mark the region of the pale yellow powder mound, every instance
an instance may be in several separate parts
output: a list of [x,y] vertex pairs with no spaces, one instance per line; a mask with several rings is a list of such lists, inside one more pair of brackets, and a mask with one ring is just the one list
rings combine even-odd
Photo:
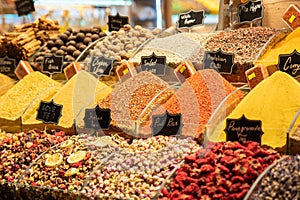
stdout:
[[[52,99],[53,99],[54,103],[58,104],[63,105],[62,114],[61,118],[60,118],[58,123],[58,127],[66,128],[70,128],[73,126],[75,118],[84,106],[89,102],[94,100],[94,99],[107,97],[105,96],[113,90],[103,83],[97,80],[96,78],[85,71],[81,71],[74,76],[54,95]],[[32,117],[23,123],[28,124],[32,124],[39,123]],[[96,95],[97,90],[101,92]]]
[[15,81],[9,77],[5,75],[0,73],[0,96],[6,93],[9,89],[13,87],[15,83]]
[[39,72],[34,72],[26,76],[15,85],[2,96],[0,98],[0,119],[13,120],[20,118],[25,111],[35,99],[46,99],[53,96],[53,95],[59,88],[62,85]]
[[[260,83],[247,95],[227,118],[234,119],[238,119],[244,114],[248,119],[255,120],[262,120],[262,128],[264,133],[262,136],[262,144],[270,146],[274,148],[283,147],[286,143],[286,132],[296,113],[300,108],[300,83],[298,82],[292,77],[286,73],[278,71],[271,76]],[[224,131],[226,123],[226,118],[223,123],[217,129],[214,134],[209,136],[210,141],[211,140],[225,141],[227,139]],[[300,124],[300,120],[299,118],[296,124]]]

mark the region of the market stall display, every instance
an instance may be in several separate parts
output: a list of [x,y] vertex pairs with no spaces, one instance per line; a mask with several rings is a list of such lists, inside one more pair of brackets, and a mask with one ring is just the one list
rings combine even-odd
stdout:
[[[256,62],[255,65],[262,65],[266,68],[267,68],[268,72],[270,75],[279,70],[278,66],[277,66],[279,62],[279,56],[285,54],[290,54],[294,52],[295,50],[299,52],[300,50],[299,46],[297,45],[300,37],[300,28],[296,28],[295,30],[290,33],[286,33],[282,39],[276,43],[274,44],[261,55],[260,56]],[[300,82],[300,78],[296,77],[295,78]]]
[[[226,138],[225,130],[226,119],[238,119],[242,117],[242,114],[251,120],[262,120],[262,131],[264,132],[261,138],[261,144],[269,146],[273,148],[284,148],[286,144],[286,133],[290,124],[300,107],[300,95],[298,91],[300,90],[300,84],[292,77],[286,73],[278,71],[260,83],[252,90],[245,97],[225,120],[219,126],[214,133],[208,136],[213,141],[219,140],[224,141]],[[299,124],[299,120],[297,120],[295,124]]]
[[[234,53],[234,63],[231,74],[221,74],[225,79],[232,83],[236,83],[243,84],[247,83],[245,75],[245,71],[252,67],[253,67],[259,53],[269,40],[276,34],[276,30],[274,28],[266,27],[252,27],[248,28],[242,28],[234,30],[217,32],[207,39],[204,44],[204,51],[217,51],[220,49],[225,53]],[[200,62],[198,65],[199,68],[203,68]],[[202,49],[200,53],[204,52]]]
[[54,38],[59,34],[59,30],[60,26],[58,25],[56,21],[47,18],[47,15],[41,17],[32,23],[20,25],[16,25],[13,31],[5,33],[0,38],[1,45],[0,52],[1,57],[8,56],[18,61],[23,60],[27,60],[42,46],[50,39]]
[[83,60],[84,56],[88,56],[89,50],[85,51],[84,55],[81,55],[84,50],[95,41],[101,38],[106,36],[106,33],[102,31],[101,27],[92,27],[90,28],[84,28],[77,30],[70,28],[63,33],[59,34],[57,37],[53,38],[47,42],[45,46],[44,46],[35,54],[33,59],[31,63],[34,68],[41,71],[42,67],[43,60],[45,56],[53,56],[51,55],[63,56],[64,63],[63,67],[65,67],[72,62],[74,62],[80,55]]
[[1,133],[0,142],[0,159],[1,163],[0,168],[0,190],[2,195],[1,198],[8,199],[13,199],[14,197],[15,184],[17,183],[22,174],[30,165],[30,164],[51,147],[65,141],[66,138],[64,133],[60,131],[54,131],[50,133],[46,133],[45,131],[33,130],[29,130],[31,131],[11,134],[5,133]]
[[118,31],[112,31],[108,36],[96,43],[96,45],[91,49],[89,54],[82,63],[82,69],[89,71],[90,66],[89,66],[93,56],[104,56],[107,58],[113,59],[114,63],[114,67],[109,76],[101,76],[99,80],[106,82],[110,85],[114,84],[118,81],[118,77],[116,73],[116,69],[120,62],[129,59],[136,49],[137,49],[145,42],[149,39],[154,37],[161,33],[161,29],[156,28],[152,30],[142,27],[138,25],[133,27],[128,24],[122,28]]
[[[182,160],[185,155],[192,154],[201,149],[191,138],[182,139],[174,137],[157,136],[155,139],[151,138],[143,140],[139,140],[139,145],[133,145],[121,152],[115,155],[106,162],[99,166],[95,173],[91,177],[83,191],[92,199],[114,198],[119,199],[152,199],[156,194],[158,188],[176,165]],[[149,143],[159,147],[158,149],[148,148]]]
[[270,165],[275,161],[281,157],[275,150],[261,148],[257,142],[247,142],[241,144],[237,142],[220,142],[216,143],[208,143],[205,149],[202,149],[194,155],[186,155],[184,164],[177,170],[172,178],[166,181],[166,185],[161,190],[160,199],[164,200],[169,199],[222,199],[243,199],[247,193],[251,186],[258,176],[261,173]]
[[[133,77],[128,79],[124,82],[116,86],[113,92],[104,99],[98,102],[99,108],[107,108],[111,109],[112,125],[118,127],[123,133],[129,137],[144,137],[149,136],[150,132],[144,133],[136,133],[136,124],[141,125],[139,124],[148,123],[149,115],[156,107],[166,102],[174,93],[174,89],[170,88],[168,84],[158,77],[149,72],[143,71]],[[148,110],[144,111],[145,107]],[[148,106],[149,103],[152,106]]]
[[275,162],[270,168],[266,170],[262,176],[258,178],[258,182],[252,186],[253,190],[251,190],[247,199],[286,199],[290,200],[295,199],[300,199],[299,187],[300,179],[299,172],[300,158],[299,154],[291,157],[288,156]]
[[[215,71],[211,69],[207,69],[205,70],[201,70],[196,73],[186,80],[170,99],[164,104],[160,107],[155,110],[152,114],[153,115],[161,114],[167,111],[172,114],[181,114],[183,126],[181,134],[203,139],[205,127],[209,119],[215,110],[225,97],[235,90],[236,88],[227,81],[220,75]],[[243,98],[244,94],[240,91],[234,95],[234,99],[239,99]]]
[[[51,79],[45,75],[39,72],[33,72],[22,79],[3,95],[0,98],[0,123],[1,129],[10,132],[16,132],[21,131],[22,116],[28,107],[30,107],[32,102],[40,100],[46,100],[52,97],[61,87],[61,83],[55,81]],[[31,108],[36,111],[38,104]]]
[[[48,100],[52,101],[56,104],[63,106],[62,111],[62,115],[57,124],[45,124],[40,121],[36,120],[37,113],[37,109],[33,109],[32,106],[27,109],[25,113],[22,121],[24,130],[30,129],[33,127],[38,127],[42,129],[46,126],[51,129],[59,129],[63,130],[68,134],[75,134],[74,120],[83,107],[91,98],[96,102],[105,97],[113,90],[103,83],[99,81],[92,75],[85,71],[79,71],[58,90]],[[33,105],[39,105],[40,101],[35,101]],[[97,94],[95,92],[101,90],[103,91]]]

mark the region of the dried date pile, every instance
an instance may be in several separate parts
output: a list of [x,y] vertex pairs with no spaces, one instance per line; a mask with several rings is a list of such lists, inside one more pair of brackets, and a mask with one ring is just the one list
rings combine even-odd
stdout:
[[177,170],[173,179],[162,189],[160,200],[173,199],[173,200],[186,199],[202,199],[204,200],[215,199],[234,200],[243,199],[253,183],[259,175],[261,173],[276,160],[281,156],[274,150],[261,148],[257,142],[248,142],[241,144],[237,142],[221,142],[219,143],[208,143],[205,149],[199,151],[196,156],[190,155],[185,157],[185,163]]
[[285,159],[279,162],[271,169],[267,173],[260,182],[260,183],[256,191],[249,199],[264,199],[268,200],[277,199],[284,199],[289,200],[300,199],[300,155],[296,155]]

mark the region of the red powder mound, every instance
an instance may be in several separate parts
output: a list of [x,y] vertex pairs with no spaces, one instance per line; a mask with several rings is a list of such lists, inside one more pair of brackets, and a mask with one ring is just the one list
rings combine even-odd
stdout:
[[[208,69],[204,70],[200,70],[194,75],[187,79],[171,98],[162,106],[167,111],[172,114],[176,114],[181,113],[182,115],[183,128],[182,129],[182,134],[192,136],[196,138],[200,138],[203,134],[205,126],[213,113],[225,97],[235,90],[236,88],[227,81],[219,74],[215,70]],[[225,103],[227,104],[236,99],[244,96],[243,92],[239,91],[229,98],[231,99]],[[228,113],[224,113],[225,115]],[[161,112],[162,110],[158,111]]]

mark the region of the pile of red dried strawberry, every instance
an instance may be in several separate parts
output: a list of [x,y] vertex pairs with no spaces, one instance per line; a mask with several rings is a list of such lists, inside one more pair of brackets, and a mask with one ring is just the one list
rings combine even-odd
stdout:
[[209,143],[205,149],[201,150],[194,156],[185,156],[185,164],[177,171],[171,184],[162,189],[161,194],[161,199],[171,199],[175,200],[184,199],[188,200],[193,199],[218,199],[231,200],[243,199],[253,183],[259,175],[261,173],[271,164],[276,160],[280,158],[280,154],[274,150],[260,147],[258,143],[254,142],[246,142],[242,144],[235,142],[222,142],[218,143]]

